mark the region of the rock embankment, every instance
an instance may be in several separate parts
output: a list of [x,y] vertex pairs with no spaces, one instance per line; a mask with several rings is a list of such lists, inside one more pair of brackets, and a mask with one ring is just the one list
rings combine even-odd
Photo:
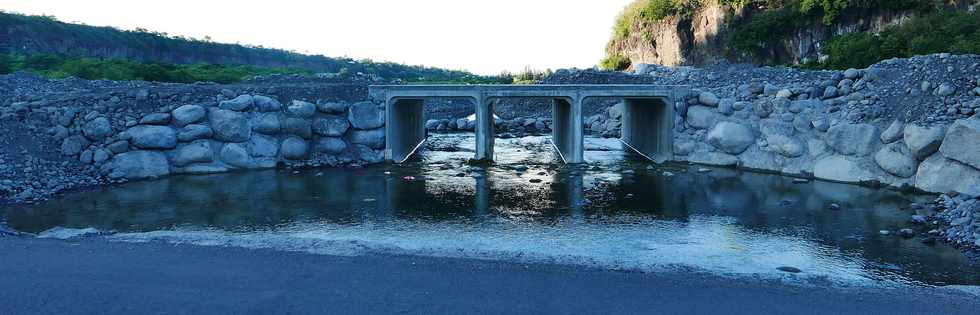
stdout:
[[[954,191],[972,195],[980,195],[980,105],[980,56],[939,54],[905,59],[887,60],[866,69],[850,69],[846,71],[802,71],[797,69],[722,65],[704,69],[647,65],[632,74],[589,71],[559,71],[545,83],[639,83],[689,86],[695,91],[683,101],[675,104],[674,151],[676,160],[697,163],[776,172],[795,176],[843,182],[882,185],[941,193]],[[616,137],[620,124],[621,104],[585,120],[586,128]]]
[[357,165],[383,161],[384,131],[383,109],[380,105],[367,101],[366,81],[349,80],[342,82],[313,78],[271,77],[236,85],[196,84],[167,84],[139,82],[90,81],[75,79],[51,80],[23,73],[0,76],[0,134],[0,202],[27,202],[44,199],[60,191],[121,181],[160,177],[175,174],[196,174],[284,166]]

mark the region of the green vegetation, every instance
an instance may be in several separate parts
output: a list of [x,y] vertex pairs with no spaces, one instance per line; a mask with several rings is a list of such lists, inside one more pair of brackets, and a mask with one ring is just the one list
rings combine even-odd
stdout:
[[799,5],[801,12],[806,13],[819,9],[822,13],[822,20],[824,24],[831,25],[840,14],[846,10],[851,9],[882,9],[897,10],[928,9],[942,2],[938,0],[801,0]]
[[945,52],[968,54],[980,54],[980,12],[937,12],[915,18],[898,26],[891,26],[879,34],[859,33],[849,34],[833,38],[825,48],[825,52],[829,57],[825,63],[804,65],[813,68],[830,68],[834,69],[863,68],[885,59],[909,57],[917,55]]
[[760,49],[773,46],[796,30],[805,20],[805,15],[799,11],[792,7],[784,7],[776,10],[768,11],[757,14],[747,21],[734,29],[731,34],[729,40],[733,48],[742,53],[753,53]]
[[0,12],[0,34],[4,34],[4,40],[0,42],[0,55],[9,54],[0,58],[0,74],[20,70],[34,71],[52,77],[76,76],[89,79],[138,79],[169,82],[213,81],[222,83],[235,82],[249,76],[277,73],[339,73],[343,75],[361,74],[376,75],[386,79],[399,79],[409,82],[499,83],[501,79],[493,76],[480,76],[464,71],[346,58],[330,58],[319,55],[307,55],[289,51],[248,45],[216,43],[206,37],[202,39],[188,38],[140,29],[130,30],[65,23],[48,16],[34,16]]
[[552,75],[554,73],[550,68],[542,71],[533,69],[529,66],[528,66],[516,74],[513,74],[507,71],[503,72],[499,75],[497,77],[501,83],[514,84],[535,84],[544,79]]
[[642,0],[634,3],[627,7],[619,16],[614,27],[614,36],[618,39],[624,39],[628,37],[635,27],[660,21],[668,17],[675,16],[690,17],[696,9],[700,7],[703,0]]
[[628,69],[631,65],[631,61],[629,58],[619,54],[614,54],[607,57],[600,62],[600,68],[604,70],[619,71]]

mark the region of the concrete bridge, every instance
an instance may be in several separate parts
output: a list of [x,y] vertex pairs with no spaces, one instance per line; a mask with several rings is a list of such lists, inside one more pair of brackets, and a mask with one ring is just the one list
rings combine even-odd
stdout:
[[426,139],[424,100],[428,98],[470,98],[475,105],[476,127],[476,153],[474,158],[480,160],[493,160],[494,131],[493,108],[495,102],[507,98],[540,98],[553,100],[553,132],[552,143],[565,163],[583,163],[584,141],[583,103],[590,98],[622,98],[624,105],[621,140],[630,148],[652,161],[662,162],[673,158],[673,147],[674,103],[682,100],[689,88],[680,86],[632,85],[379,85],[369,87],[369,94],[373,99],[384,101],[386,105],[386,138],[385,158],[396,163],[403,162],[419,149]]

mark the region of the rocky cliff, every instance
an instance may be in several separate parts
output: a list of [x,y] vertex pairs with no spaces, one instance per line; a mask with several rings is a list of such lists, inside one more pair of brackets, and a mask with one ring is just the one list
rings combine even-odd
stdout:
[[[689,4],[686,11],[655,18],[637,8],[643,7],[652,2],[671,2],[667,0],[639,0],[626,10],[618,22],[615,33],[607,46],[607,56],[628,59],[630,64],[689,65],[702,66],[720,61],[739,62],[749,62],[759,64],[802,64],[825,59],[824,47],[831,38],[845,34],[863,32],[878,33],[890,26],[900,24],[923,11],[921,7],[885,6],[847,9],[836,16],[829,25],[821,17],[823,13],[818,10],[807,13],[800,12],[798,1],[680,1]],[[954,1],[947,4],[950,10],[975,10],[977,2],[963,1]]]

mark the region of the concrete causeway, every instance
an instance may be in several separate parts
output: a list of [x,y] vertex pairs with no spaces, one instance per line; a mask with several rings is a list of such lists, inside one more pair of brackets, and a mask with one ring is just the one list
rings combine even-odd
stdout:
[[622,98],[624,105],[622,135],[621,140],[638,153],[655,162],[662,162],[673,158],[673,145],[674,103],[683,101],[690,89],[685,86],[638,85],[375,85],[368,88],[372,99],[385,105],[386,110],[385,153],[386,160],[398,163],[406,161],[426,140],[424,100],[428,98],[470,98],[475,105],[476,121],[476,153],[474,158],[478,160],[492,160],[494,139],[493,108],[496,101],[507,98],[543,98],[552,100],[553,134],[552,142],[565,163],[583,163],[583,144],[584,130],[583,103],[590,98]]

